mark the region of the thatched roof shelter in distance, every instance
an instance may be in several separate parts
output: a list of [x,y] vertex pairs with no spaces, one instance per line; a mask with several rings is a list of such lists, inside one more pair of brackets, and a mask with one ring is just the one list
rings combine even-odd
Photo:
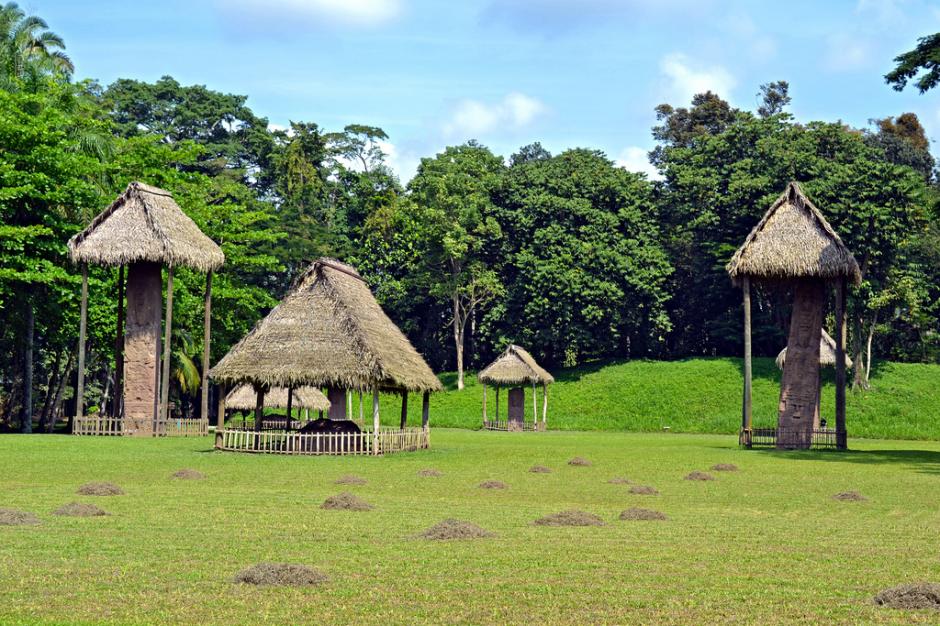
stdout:
[[[820,366],[825,366],[830,367],[835,365],[836,361],[836,347],[835,340],[824,330],[822,330],[820,342],[820,351],[819,362]],[[775,361],[778,368],[783,370],[786,360],[787,347],[785,347],[779,353]],[[844,356],[846,369],[853,367],[853,361],[846,353]]]
[[[490,430],[506,430],[517,431],[546,429],[548,396],[547,386],[555,381],[552,375],[538,364],[528,351],[518,345],[509,345],[505,351],[490,364],[478,373],[477,377],[483,387],[483,428]],[[525,386],[532,386],[533,421],[527,425],[524,418]],[[501,422],[499,418],[499,393],[501,387],[509,387],[507,413],[507,421]],[[496,390],[496,403],[495,420],[489,420],[487,414],[487,386],[494,386]],[[537,390],[539,384],[543,389],[543,404],[541,422],[538,415]]]
[[185,266],[204,272],[218,269],[224,262],[224,255],[220,247],[202,232],[192,219],[186,215],[167,191],[138,182],[132,182],[113,203],[93,219],[89,226],[69,240],[68,247],[71,260],[76,263],[116,266],[145,261],[157,263],[167,266]]
[[[328,411],[331,403],[319,389],[307,386],[293,390],[292,407],[320,411]],[[256,406],[256,392],[252,386],[245,384],[234,389],[225,397],[225,405],[227,409],[246,410],[254,410]],[[287,407],[287,388],[279,387],[268,390],[265,395],[265,406],[283,408]]]
[[528,351],[518,345],[510,345],[500,356],[478,373],[478,380],[485,384],[496,386],[515,387],[532,384],[549,384],[554,382],[552,375],[538,364]]
[[784,280],[794,278],[820,278],[828,281],[844,277],[854,284],[861,283],[861,273],[855,258],[819,210],[806,196],[797,182],[791,182],[753,229],[727,265],[727,271],[737,283],[741,277],[748,276],[755,280]]

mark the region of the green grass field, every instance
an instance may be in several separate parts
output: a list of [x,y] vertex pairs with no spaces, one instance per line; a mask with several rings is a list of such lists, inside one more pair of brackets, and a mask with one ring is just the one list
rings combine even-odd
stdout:
[[[611,430],[654,433],[667,426],[674,432],[703,433],[737,433],[741,419],[742,371],[740,359],[719,358],[672,361],[634,361],[603,364],[555,371],[556,383],[549,388],[549,428],[564,430]],[[848,394],[848,429],[851,437],[940,440],[940,365],[879,363],[872,373],[872,390]],[[482,420],[482,391],[473,373],[467,373],[465,392],[455,391],[455,374],[442,375],[448,392],[432,395],[431,414],[432,425],[462,428],[479,428]],[[754,425],[775,426],[780,373],[770,358],[759,358],[754,362]],[[823,416],[834,422],[833,371],[823,370]],[[383,399],[382,416],[390,424],[395,423],[400,410],[400,400],[390,397]],[[409,405],[411,423],[420,423],[420,401],[413,398]],[[531,390],[526,390],[526,419],[532,418]],[[488,393],[489,415],[495,411],[495,393]],[[505,419],[506,393],[501,394],[501,415]]]
[[[739,451],[734,437],[707,435],[587,433],[508,434],[437,429],[432,432],[432,450],[379,458],[295,458],[213,452],[210,439],[116,439],[55,436],[0,436],[0,505],[35,512],[43,522],[35,527],[0,526],[0,623],[149,623],[254,624],[261,623],[937,623],[938,613],[897,611],[874,606],[870,598],[882,588],[916,580],[940,581],[940,443],[854,440],[849,453]],[[314,588],[255,588],[230,582],[237,571],[262,560],[309,564],[330,576],[329,582]],[[497,534],[493,538],[460,542],[429,542],[414,535],[448,516],[473,522]],[[539,516],[574,507],[600,515],[608,524],[599,528],[545,528],[530,524]],[[318,508],[324,497],[351,489],[377,508],[368,512],[326,511]],[[99,504],[113,514],[103,518],[60,518],[49,513],[72,499]],[[124,487],[126,496],[76,497],[76,487],[91,480],[110,480]],[[666,522],[622,522],[617,515],[630,506],[654,507],[670,516]],[[722,462],[738,464],[740,472],[715,474],[715,482],[686,482],[684,474]],[[658,488],[661,496],[629,495],[627,486],[607,483],[615,475]],[[177,481],[169,476],[179,468],[196,468],[208,476],[203,481]],[[368,479],[367,486],[339,487],[332,481],[349,472]],[[830,496],[843,490],[859,490],[868,502],[836,502]],[[476,486],[488,478],[509,483],[506,491],[486,491]],[[565,462],[577,454],[593,461],[592,467],[571,467]],[[441,478],[418,477],[421,468],[438,468]],[[552,474],[530,474],[533,463],[552,467]]]

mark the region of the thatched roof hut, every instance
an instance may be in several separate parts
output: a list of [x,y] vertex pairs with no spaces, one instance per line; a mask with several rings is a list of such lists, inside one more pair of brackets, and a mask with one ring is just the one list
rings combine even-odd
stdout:
[[518,345],[510,345],[498,358],[478,373],[478,380],[482,383],[494,386],[515,387],[534,384],[549,384],[554,382],[552,375],[538,364],[528,351]]
[[335,260],[323,258],[313,263],[300,278],[290,293],[211,369],[210,375],[215,381],[231,385],[250,383],[272,387],[307,386],[365,390],[378,389],[389,391],[437,391],[443,389],[440,381],[405,336],[379,306],[368,286],[353,267]]
[[67,244],[72,262],[116,266],[147,261],[169,266],[185,266],[204,272],[218,269],[224,262],[224,255],[220,247],[204,234],[194,222],[181,209],[167,191],[138,182],[132,182],[113,203],[93,219],[89,226],[71,238]]
[[[820,366],[834,366],[836,362],[836,344],[834,339],[824,330],[822,330],[820,342],[820,349],[819,362]],[[776,364],[779,369],[783,370],[786,361],[787,347],[781,350],[776,359]],[[846,354],[844,358],[846,367],[850,369],[853,365],[852,359]]]
[[[326,396],[318,389],[314,387],[307,386],[293,390],[292,406],[295,408],[319,411],[327,411],[330,407],[330,403]],[[246,384],[233,389],[225,398],[225,408],[240,410],[255,410],[257,395],[252,386]],[[265,406],[283,408],[287,407],[287,395],[288,389],[284,387],[277,387],[267,391],[264,398]]]
[[756,279],[781,280],[793,278],[818,278],[829,280],[845,277],[855,284],[861,283],[860,269],[854,257],[818,209],[806,196],[797,182],[791,182],[750,233],[727,265],[727,270],[734,281],[746,276]]

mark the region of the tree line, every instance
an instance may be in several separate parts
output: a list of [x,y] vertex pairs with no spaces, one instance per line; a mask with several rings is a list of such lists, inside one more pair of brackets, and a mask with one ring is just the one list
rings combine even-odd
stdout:
[[[214,284],[212,362],[219,358],[278,302],[307,264],[319,256],[334,256],[357,266],[383,306],[437,371],[470,369],[483,365],[510,342],[524,345],[549,367],[570,366],[605,359],[738,355],[741,351],[740,297],[725,274],[723,265],[789,180],[800,181],[858,258],[865,279],[849,300],[849,342],[856,357],[856,385],[865,387],[873,359],[937,361],[940,356],[940,239],[935,164],[923,129],[914,113],[900,114],[859,130],[839,122],[799,122],[790,114],[787,82],[763,84],[755,112],[735,108],[715,93],[698,94],[687,106],[659,105],[650,160],[661,173],[660,181],[620,168],[600,150],[577,148],[552,155],[536,142],[505,158],[473,140],[422,159],[414,177],[404,185],[387,164],[382,128],[358,123],[331,131],[309,121],[292,121],[287,129],[276,129],[246,106],[247,97],[180,83],[168,75],[153,83],[123,78],[105,87],[92,80],[75,81],[63,41],[42,21],[9,2],[0,13],[0,428],[50,431],[70,412],[76,366],[79,277],[67,259],[66,242],[135,179],[166,189],[227,256]],[[105,407],[113,393],[117,270],[91,266],[86,406]],[[181,268],[176,275],[172,394],[184,414],[198,411],[202,278]],[[759,290],[754,305],[754,353],[772,356],[784,346],[789,314],[786,293]],[[917,75],[917,58],[900,59],[895,85]]]

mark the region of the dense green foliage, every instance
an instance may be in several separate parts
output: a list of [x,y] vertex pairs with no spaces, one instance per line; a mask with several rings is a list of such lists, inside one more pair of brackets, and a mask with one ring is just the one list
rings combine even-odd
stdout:
[[[384,457],[302,458],[208,452],[210,439],[136,439],[0,436],[0,504],[37,514],[41,526],[0,527],[0,623],[238,624],[277,623],[359,624],[442,623],[761,624],[935,624],[936,611],[898,611],[874,605],[874,594],[904,582],[936,580],[939,527],[935,495],[940,463],[940,444],[881,441],[852,442],[853,450],[844,454],[739,450],[735,437],[612,433],[551,433],[539,435],[432,430],[433,450]],[[314,588],[255,587],[231,582],[236,573],[261,561],[297,563],[320,569],[330,580]],[[468,520],[496,534],[491,539],[429,542],[415,536],[446,518]],[[588,529],[532,526],[534,519],[574,507],[600,516],[607,525]],[[319,509],[322,501],[349,490],[376,507],[367,513]],[[95,519],[51,516],[56,508],[75,500],[99,505],[112,515]],[[120,485],[127,495],[95,498],[75,495],[80,484],[104,480]],[[617,516],[630,506],[661,510],[670,519],[660,522],[619,521]],[[715,472],[711,482],[682,480],[691,470],[707,470],[715,463],[734,463],[739,472]],[[630,485],[607,483],[616,476],[657,488],[660,496],[630,495]],[[204,472],[205,480],[187,481],[170,478],[181,467]],[[852,489],[864,494],[866,502],[836,502],[831,495]],[[366,479],[365,486],[335,485],[334,481],[349,473]],[[502,480],[509,489],[480,489],[485,480]],[[592,461],[590,468],[566,465],[576,455]],[[535,463],[552,468],[550,475],[528,472]],[[442,477],[418,477],[423,468],[436,468]]]
[[[386,163],[384,130],[361,123],[330,131],[311,121],[293,120],[287,130],[273,128],[247,106],[247,97],[180,83],[168,75],[151,84],[127,77],[105,87],[91,81],[74,84],[64,42],[41,20],[8,3],[0,10],[0,427],[29,429],[35,420],[46,430],[72,411],[79,280],[66,255],[66,242],[134,179],[163,187],[226,253],[226,264],[215,278],[212,357],[214,362],[283,296],[299,273],[316,257],[332,255],[358,266],[384,307],[436,370],[456,370],[459,387],[463,368],[478,369],[511,342],[524,344],[548,367],[581,366],[612,359],[739,355],[741,348],[740,298],[722,267],[788,180],[799,180],[855,253],[865,277],[850,299],[850,342],[860,388],[880,360],[935,362],[940,358],[940,234],[934,161],[920,121],[910,112],[876,121],[870,130],[819,121],[799,123],[786,110],[791,100],[786,80],[765,84],[755,112],[736,109],[715,93],[698,94],[688,106],[659,105],[651,158],[663,180],[625,171],[599,151],[578,147],[553,156],[538,143],[525,146],[507,160],[472,140],[423,159],[414,178],[404,187]],[[85,404],[107,410],[113,381],[117,270],[92,267]],[[193,412],[200,364],[203,275],[180,270],[175,299],[173,398],[186,414]],[[785,342],[789,314],[787,293],[762,289],[755,295],[755,354],[773,356]],[[931,63],[930,51],[910,63]]]
[[918,44],[914,49],[900,55],[894,59],[896,65],[894,69],[885,75],[885,81],[899,91],[903,90],[911,80],[915,79],[914,84],[921,94],[937,86],[940,81],[940,32],[919,39]]

